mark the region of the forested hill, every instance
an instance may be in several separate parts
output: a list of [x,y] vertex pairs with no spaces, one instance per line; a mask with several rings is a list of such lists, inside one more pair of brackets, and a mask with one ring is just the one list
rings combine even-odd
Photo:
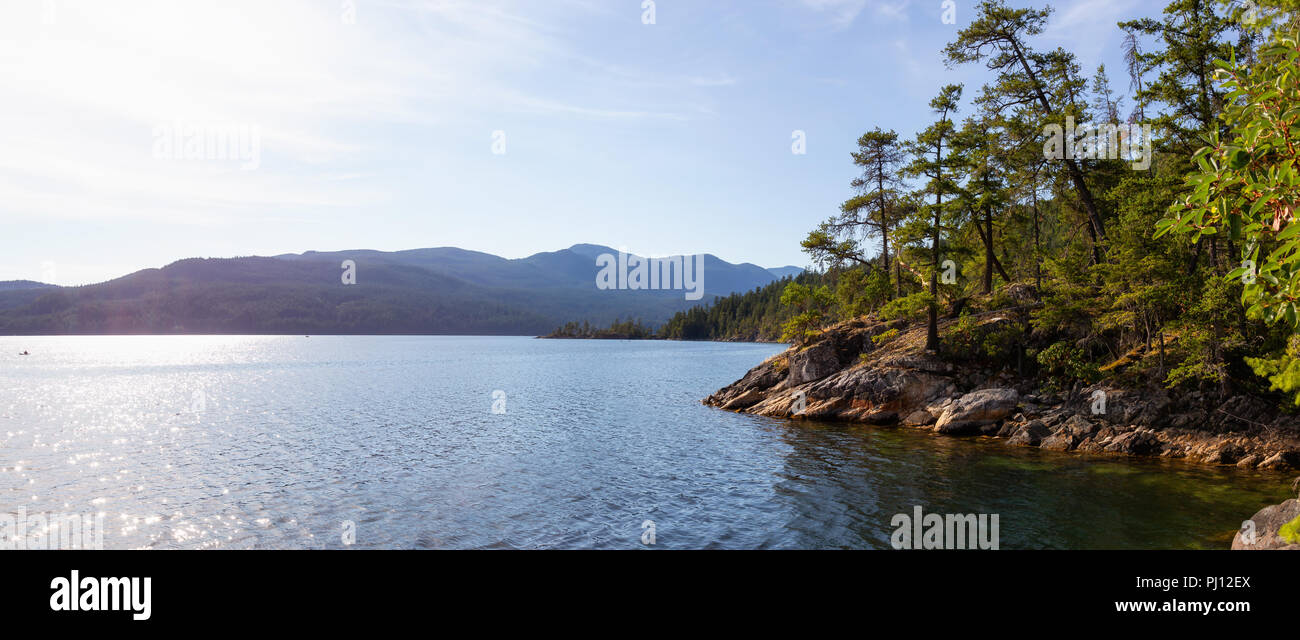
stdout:
[[818,286],[828,281],[825,275],[813,272],[804,272],[792,278],[788,277],[748,292],[717,298],[708,306],[698,306],[676,314],[659,328],[656,336],[667,339],[775,342],[782,339],[782,327],[795,313],[791,307],[781,304],[782,294],[791,283],[809,286]]
[[674,314],[668,321],[656,327],[645,326],[639,319],[617,320],[608,326],[593,325],[588,322],[571,321],[553,331],[546,337],[561,338],[655,339],[775,342],[782,340],[783,325],[789,322],[797,312],[791,307],[782,303],[782,296],[790,283],[811,287],[820,286],[832,281],[829,276],[815,272],[800,272],[746,292],[731,294]]
[[[618,251],[597,245],[584,244],[514,260],[455,248],[437,248],[392,252],[362,250],[219,259],[185,259],[159,269],[146,269],[109,282],[81,287],[52,287],[35,283],[8,283],[0,289],[0,334],[125,334],[152,333],[381,334],[400,333],[537,335],[572,317],[605,324],[619,317],[638,317],[657,324],[698,303],[688,299],[682,289],[648,290],[601,290],[596,287],[597,256]],[[772,271],[750,264],[732,264],[708,254],[703,261],[705,297],[758,288],[778,278]],[[356,277],[349,283],[345,277],[350,270]]]

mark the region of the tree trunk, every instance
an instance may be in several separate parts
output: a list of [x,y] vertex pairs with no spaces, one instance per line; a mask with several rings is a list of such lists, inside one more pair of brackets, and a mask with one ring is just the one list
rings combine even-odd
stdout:
[[883,270],[886,280],[886,291],[889,291],[889,269],[890,265],[888,241],[888,222],[883,185],[883,160],[878,168],[877,176],[878,180],[878,190],[880,206],[880,223],[882,246],[882,262]]
[[[938,313],[938,271],[940,267],[939,260],[940,256],[939,247],[942,218],[942,188],[936,188],[936,197],[932,233],[932,266],[930,278],[930,290],[931,298],[928,310],[928,316],[926,350],[938,354],[940,345],[937,327]],[[942,177],[942,137],[936,146],[936,185],[940,185]]]
[[897,297],[901,298],[903,295],[901,269],[901,259],[895,259],[895,281],[897,289]]
[[[1094,199],[1085,181],[1083,173],[1073,158],[1066,158],[1065,163],[1071,179],[1088,215],[1092,229],[1094,261],[1100,264],[1100,254],[1095,240],[1105,237],[1105,229]],[[1029,65],[1018,42],[1012,37],[1011,42],[1015,55],[1026,73],[1042,106],[1048,115],[1054,112],[1036,76]]]
[[932,243],[931,250],[933,266],[930,278],[930,287],[931,299],[928,310],[928,322],[927,329],[926,350],[938,353],[939,349],[939,339],[937,327],[938,311],[938,272],[940,267],[939,260],[939,242],[941,218],[941,195],[936,194],[936,211],[934,217],[934,225],[932,233]]
[[1037,192],[1036,174],[1032,186],[1032,204],[1034,231],[1035,263],[1035,289],[1041,296],[1042,284],[1041,253],[1040,240],[1040,215],[1038,207]]
[[[993,247],[993,233],[991,208],[986,206],[984,223],[986,227],[986,231],[981,233],[985,236],[985,267],[983,279],[983,293],[988,294],[992,293],[993,267],[995,257]],[[1004,272],[1003,277],[1006,277]]]

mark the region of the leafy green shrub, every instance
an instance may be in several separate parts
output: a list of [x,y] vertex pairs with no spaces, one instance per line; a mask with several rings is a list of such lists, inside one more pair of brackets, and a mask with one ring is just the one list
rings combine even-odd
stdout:
[[1278,535],[1284,540],[1289,543],[1294,544],[1300,543],[1300,515],[1296,518],[1285,524],[1279,530]]
[[879,334],[871,338],[872,342],[878,347],[897,337],[900,333],[899,329],[890,329]]
[[828,286],[810,287],[792,281],[784,290],[781,297],[781,305],[794,308],[796,315],[782,325],[781,341],[800,343],[817,335],[833,302],[833,297]]
[[1293,335],[1284,353],[1273,357],[1251,358],[1244,358],[1247,363],[1257,375],[1267,378],[1271,385],[1271,389],[1280,391],[1290,394],[1294,394],[1293,399],[1296,406],[1300,406],[1300,335]]
[[841,318],[846,320],[866,315],[872,312],[889,298],[891,290],[888,274],[880,269],[872,269],[869,273],[857,268],[843,272],[836,287],[835,296]]
[[1023,330],[1017,323],[1009,321],[992,322],[980,325],[971,314],[963,313],[958,320],[942,336],[945,352],[955,359],[980,360],[994,364],[1006,364],[1014,361],[1023,341]]
[[1171,369],[1166,378],[1166,385],[1170,388],[1186,383],[1210,382],[1221,385],[1226,384],[1228,374],[1222,353],[1229,346],[1223,336],[1216,339],[1213,327],[1230,327],[1233,322],[1233,311],[1237,308],[1229,291],[1229,284],[1220,278],[1208,278],[1205,283],[1202,294],[1186,312],[1180,326],[1179,348],[1186,355],[1178,365]]
[[1083,350],[1068,342],[1057,342],[1039,352],[1036,359],[1043,373],[1060,381],[1081,380],[1090,383],[1100,379],[1100,373],[1098,368],[1094,363],[1089,362]]
[[910,320],[919,320],[925,316],[932,297],[928,292],[918,292],[910,295],[895,299],[884,305],[878,314],[879,318],[883,320],[905,319]]
[[[1222,234],[1241,247],[1241,266],[1228,273],[1226,279],[1243,283],[1242,299],[1248,317],[1289,326],[1293,332],[1300,328],[1300,223],[1294,216],[1295,203],[1300,200],[1300,150],[1295,143],[1300,95],[1300,42],[1294,32],[1280,30],[1258,51],[1258,60],[1252,64],[1230,59],[1213,61],[1227,95],[1220,118],[1229,133],[1221,137],[1219,127],[1211,128],[1208,144],[1193,155],[1197,169],[1185,177],[1186,194],[1170,206],[1168,217],[1156,223],[1156,236],[1171,232],[1189,235],[1192,242]],[[1250,365],[1279,388],[1295,393],[1295,401],[1300,405],[1300,386],[1290,352],[1270,362],[1258,360]],[[1196,361],[1180,377],[1200,374]],[[1222,370],[1208,372],[1221,377]]]

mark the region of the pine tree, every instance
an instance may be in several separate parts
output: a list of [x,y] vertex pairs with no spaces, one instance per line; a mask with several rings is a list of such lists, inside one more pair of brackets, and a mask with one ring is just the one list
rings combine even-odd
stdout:
[[[1027,38],[1041,33],[1052,9],[1011,9],[1001,0],[986,0],[979,5],[977,18],[944,49],[949,65],[983,62],[987,68],[998,73],[997,81],[986,91],[992,100],[1003,106],[1034,104],[1045,119],[1063,119],[1077,100],[1079,79],[1072,77],[1072,55],[1059,49],[1045,54],[1036,52],[1028,45]],[[1064,158],[1062,163],[1091,225],[1090,231],[1098,242],[1105,239],[1105,224],[1084,171],[1076,159]],[[1100,262],[1100,251],[1094,244],[1094,262]]]
[[946,85],[929,105],[939,119],[916,136],[906,147],[913,158],[904,171],[910,176],[922,178],[925,182],[918,194],[934,197],[933,204],[925,204],[917,209],[918,217],[910,222],[922,229],[930,242],[928,319],[926,349],[937,353],[940,349],[938,330],[938,293],[941,246],[945,224],[949,216],[944,197],[958,193],[958,187],[954,179],[955,171],[960,160],[951,153],[951,142],[954,132],[952,117],[957,111],[962,92],[962,84]]

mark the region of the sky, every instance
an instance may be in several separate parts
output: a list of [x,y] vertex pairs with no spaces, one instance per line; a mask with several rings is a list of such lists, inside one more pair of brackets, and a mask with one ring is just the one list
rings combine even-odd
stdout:
[[[946,69],[940,51],[973,16],[975,2],[954,0],[956,24],[944,24],[942,0],[412,0],[138,1],[6,0],[0,38],[0,280],[29,279],[64,285],[90,284],[190,257],[226,257],[326,250],[455,246],[515,258],[585,242],[648,255],[711,253],[731,262],[806,266],[798,242],[851,195],[851,153],[859,134],[878,126],[910,136],[933,120],[926,104],[944,83],[966,82],[966,105],[989,76],[980,66]],[[1050,27],[1033,45],[1074,51],[1086,73],[1105,62],[1117,91],[1126,92],[1118,20],[1158,14],[1164,3],[1147,0],[1056,1]]]

